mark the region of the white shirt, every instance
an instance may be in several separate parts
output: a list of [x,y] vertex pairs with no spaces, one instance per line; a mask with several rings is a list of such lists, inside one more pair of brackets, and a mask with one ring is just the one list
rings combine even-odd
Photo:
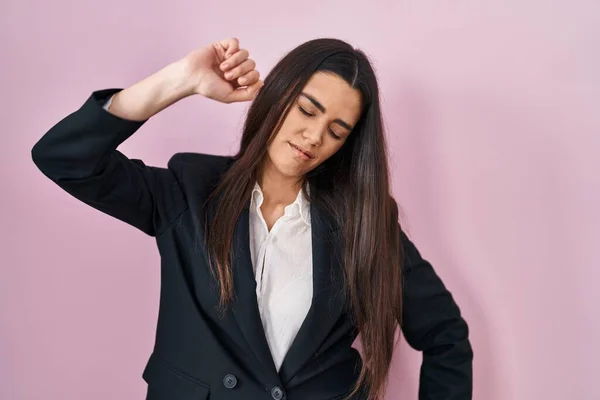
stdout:
[[[256,294],[263,327],[273,360],[278,371],[311,306],[313,293],[312,239],[310,213],[310,205],[301,189],[293,203],[285,207],[283,216],[276,221],[270,232],[260,210],[263,200],[263,192],[256,181],[252,194],[249,215],[250,250],[256,283]],[[107,110],[112,101],[112,95],[103,107]]]
[[250,209],[250,245],[251,257],[257,284],[256,293],[263,326],[276,368],[279,370],[284,358],[303,322],[311,305],[313,292],[312,267],[312,241],[309,204],[301,189],[293,203],[285,207],[283,216],[276,221],[269,232],[260,208],[263,201],[263,192],[256,182],[252,194]]

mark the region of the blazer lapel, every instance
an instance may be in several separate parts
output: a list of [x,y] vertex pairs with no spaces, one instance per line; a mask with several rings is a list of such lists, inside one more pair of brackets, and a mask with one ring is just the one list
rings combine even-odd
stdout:
[[264,368],[264,375],[259,371],[255,371],[270,381],[281,380],[282,384],[287,384],[300,369],[314,354],[340,316],[345,304],[342,273],[340,260],[342,247],[337,235],[337,227],[332,216],[316,204],[311,204],[311,219],[313,278],[313,296],[311,306],[303,323],[284,359],[278,374],[268,345],[260,316],[256,294],[256,283],[251,260],[249,237],[249,203],[242,211],[234,230],[232,266],[235,292],[234,300],[231,304],[232,314],[248,344],[249,349]]
[[340,316],[344,305],[341,263],[337,257],[341,257],[341,243],[336,237],[336,226],[332,216],[315,204],[311,204],[312,255],[313,259],[313,297],[311,306],[303,323],[284,359],[279,374],[283,384],[287,384],[298,371],[314,354]]
[[234,233],[234,247],[232,265],[234,281],[235,297],[232,303],[232,310],[234,317],[248,344],[250,349],[267,372],[270,381],[277,377],[277,371],[267,342],[259,312],[256,294],[256,281],[254,276],[249,245],[249,209],[247,205],[243,210],[237,222]]

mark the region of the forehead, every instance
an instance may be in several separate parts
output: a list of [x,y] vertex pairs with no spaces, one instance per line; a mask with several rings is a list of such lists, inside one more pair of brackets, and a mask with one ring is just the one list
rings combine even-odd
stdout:
[[[332,73],[316,72],[309,80],[302,91],[312,96],[325,107],[326,113],[330,115],[343,118],[353,125],[360,116],[361,104],[361,94],[359,90],[351,87],[347,82],[337,75]],[[310,104],[309,100],[301,96],[300,99],[304,99],[304,101]]]

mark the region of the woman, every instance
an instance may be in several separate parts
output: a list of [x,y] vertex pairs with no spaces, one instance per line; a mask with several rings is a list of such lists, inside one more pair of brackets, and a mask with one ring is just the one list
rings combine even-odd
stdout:
[[[43,173],[76,198],[155,237],[161,256],[161,297],[155,345],[142,376],[148,384],[147,400],[249,399],[382,399],[392,355],[396,328],[400,326],[409,345],[423,352],[419,399],[470,399],[472,390],[472,354],[466,323],[448,290],[398,224],[398,208],[390,193],[387,159],[376,78],[366,55],[338,39],[309,40],[284,56],[263,82],[248,52],[233,38],[203,47],[128,88],[94,91],[82,107],[52,127],[32,149],[33,160]],[[225,103],[252,100],[237,155],[230,157],[193,153],[176,153],[165,168],[150,167],[115,150],[157,112],[194,93]],[[363,358],[351,345],[360,332],[363,345]]]

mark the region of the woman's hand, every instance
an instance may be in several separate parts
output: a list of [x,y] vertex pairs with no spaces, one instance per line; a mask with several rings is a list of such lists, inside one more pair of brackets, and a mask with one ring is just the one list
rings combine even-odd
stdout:
[[238,39],[234,38],[228,38],[211,44],[207,46],[193,51],[184,57],[182,61],[193,86],[193,93],[224,103],[248,101],[254,98],[264,83],[259,78],[259,72],[255,69],[256,65],[254,60],[250,59],[248,50],[240,49]]

